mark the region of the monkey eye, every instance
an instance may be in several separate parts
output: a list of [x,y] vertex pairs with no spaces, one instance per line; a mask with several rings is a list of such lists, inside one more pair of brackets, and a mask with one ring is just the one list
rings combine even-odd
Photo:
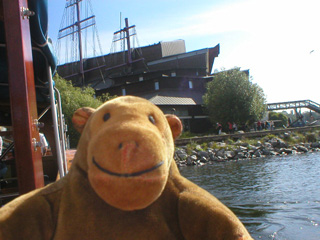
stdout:
[[153,116],[151,115],[148,116],[149,121],[153,124],[155,124],[155,120]]
[[103,120],[106,121],[110,118],[110,113],[106,113],[105,115],[104,113]]

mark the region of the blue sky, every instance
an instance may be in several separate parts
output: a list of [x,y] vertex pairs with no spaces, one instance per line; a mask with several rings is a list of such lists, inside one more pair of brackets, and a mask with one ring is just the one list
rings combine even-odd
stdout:
[[[308,99],[320,103],[319,89],[320,85],[320,17],[319,10],[320,4],[319,0],[271,0],[267,1],[249,0],[157,0],[150,1],[144,0],[119,0],[115,1],[105,0],[91,0],[93,11],[96,16],[97,27],[104,55],[109,53],[114,32],[118,30],[120,25],[120,11],[123,18],[127,17],[130,24],[136,25],[140,46],[150,45],[162,41],[181,39],[185,40],[187,51],[213,47],[220,43],[220,54],[214,64],[214,69],[238,67],[242,69],[249,69],[252,77],[252,81],[262,87],[267,97],[267,103]],[[55,45],[66,1],[62,0],[49,0],[49,34]]]

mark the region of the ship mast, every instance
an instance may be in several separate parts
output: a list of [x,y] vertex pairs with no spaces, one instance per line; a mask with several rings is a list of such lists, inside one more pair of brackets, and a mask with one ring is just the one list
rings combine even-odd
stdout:
[[[58,69],[59,75],[66,79],[71,80],[74,85],[83,87],[89,84],[95,86],[101,82],[105,83],[105,78],[112,78],[116,76],[123,75],[133,74],[134,67],[141,61],[147,70],[147,67],[143,60],[141,48],[135,48],[135,42],[139,45],[135,28],[135,24],[130,26],[127,18],[125,18],[125,25],[122,29],[120,21],[120,29],[114,33],[113,42],[111,48],[110,55],[103,55],[99,38],[97,31],[95,17],[92,13],[92,9],[90,0],[67,0],[59,32],[56,50],[58,58]],[[94,29],[92,40],[87,39],[88,28]],[[88,57],[88,50],[87,45],[94,46]],[[100,53],[97,54],[95,48],[97,42],[100,48]],[[122,48],[120,52],[115,49],[120,42]],[[87,10],[91,10],[91,14],[89,15]],[[124,57],[121,60],[117,57]],[[90,4],[90,9],[87,8]]]
[[[63,76],[64,78],[77,77],[77,81],[79,85],[84,86],[85,84],[85,76],[84,63],[86,56],[84,55],[88,54],[87,42],[91,42],[87,39],[87,31],[89,27],[92,27],[92,43],[89,44],[93,46],[93,48],[89,53],[90,57],[95,56],[96,52],[95,45],[98,44],[100,49],[99,55],[102,55],[102,51],[96,27],[95,14],[94,16],[92,12],[92,8],[90,0],[67,0],[60,28],[58,35],[57,50],[57,54],[59,58],[59,64],[74,63],[74,69],[71,74],[67,76]],[[85,39],[83,43],[83,38]]]
[[[124,39],[126,40],[128,53],[127,54],[127,63],[126,63],[129,67],[132,63],[131,46],[130,41],[130,37],[136,35],[135,31],[134,33],[130,35],[130,29],[134,29],[135,27],[135,25],[129,26],[128,19],[129,18],[125,18],[125,27],[114,33],[115,37],[118,34],[120,34],[120,37],[118,39],[114,39],[113,42],[114,43],[118,41],[124,40]],[[123,31],[125,35],[123,38],[121,33],[123,33]]]
[[[84,86],[84,80],[83,63],[82,46],[81,28],[80,10],[80,7],[79,2],[83,0],[76,0],[75,2],[76,6],[77,18],[77,22],[74,24],[77,26],[77,30],[79,42],[79,47],[80,65],[80,72],[82,85]],[[88,20],[83,20],[86,21]]]
[[[137,26],[133,25],[129,26],[129,23],[128,18],[125,18],[125,24],[124,28],[123,28],[118,31],[114,32],[114,35],[112,43],[111,52],[116,58],[118,55],[114,53],[118,53],[117,48],[117,43],[119,42],[121,43],[121,47],[120,51],[124,53],[125,54],[126,52],[126,60],[124,57],[124,63],[118,65],[114,65],[114,66],[108,69],[109,70],[113,70],[117,68],[126,67],[127,71],[127,75],[128,74],[132,71],[132,64],[140,61],[144,61],[141,50],[139,46],[136,48],[134,45],[135,41],[138,42],[137,35],[135,28]],[[133,54],[135,51],[139,56],[134,58]],[[131,40],[133,40],[133,47],[131,44]],[[117,62],[116,59],[115,62]]]

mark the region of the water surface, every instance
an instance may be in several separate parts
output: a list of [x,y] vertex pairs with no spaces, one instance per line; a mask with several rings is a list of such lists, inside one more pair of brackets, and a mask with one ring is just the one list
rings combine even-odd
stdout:
[[221,162],[199,167],[184,167],[180,168],[181,174],[202,187],[214,195],[221,201],[235,212],[235,213],[245,225],[254,239],[297,240],[320,240],[320,152],[304,154],[261,159]]

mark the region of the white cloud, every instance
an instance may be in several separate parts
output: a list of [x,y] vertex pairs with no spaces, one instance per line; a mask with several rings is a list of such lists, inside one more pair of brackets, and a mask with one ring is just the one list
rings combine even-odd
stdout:
[[[152,44],[166,40],[185,39],[187,45],[191,42],[203,42],[210,43],[205,47],[211,47],[212,41],[218,41],[221,45],[221,55],[216,59],[214,68],[239,66],[244,69],[248,68],[253,76],[255,81],[264,89],[269,101],[282,101],[307,98],[320,102],[320,97],[317,92],[317,86],[320,76],[318,72],[320,61],[320,32],[319,27],[320,19],[319,8],[320,4],[319,0],[271,0],[267,1],[245,0],[217,7],[204,6],[203,12],[192,15],[186,14],[178,19],[174,16],[170,19],[157,20],[163,24],[152,25],[150,28],[140,25],[136,28],[141,46]],[[101,39],[111,40],[111,35],[102,33]],[[200,49],[199,45],[192,49]],[[240,34],[243,38],[239,39]],[[314,53],[310,54],[313,49]]]

